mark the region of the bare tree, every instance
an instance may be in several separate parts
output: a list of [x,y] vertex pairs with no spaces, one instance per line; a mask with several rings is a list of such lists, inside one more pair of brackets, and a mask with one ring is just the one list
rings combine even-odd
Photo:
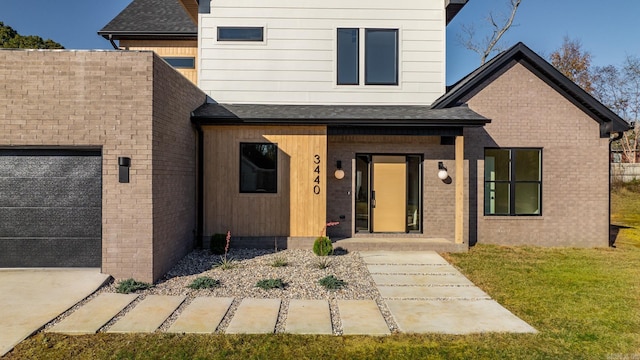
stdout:
[[461,44],[466,48],[479,54],[481,58],[481,64],[484,64],[491,53],[495,51],[501,51],[503,50],[498,44],[503,35],[511,28],[519,6],[522,0],[509,0],[510,16],[496,16],[493,12],[489,12],[487,19],[491,27],[492,31],[491,35],[487,35],[484,39],[478,41],[476,29],[473,24],[462,26],[462,31],[465,35],[460,37]]

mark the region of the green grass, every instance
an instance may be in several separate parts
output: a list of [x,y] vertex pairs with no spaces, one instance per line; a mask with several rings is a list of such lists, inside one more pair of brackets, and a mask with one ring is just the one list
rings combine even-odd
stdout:
[[483,334],[456,336],[430,334],[424,335],[394,335],[386,337],[346,336],[256,335],[235,335],[105,334],[74,336],[40,333],[19,344],[6,359],[272,359],[423,359],[635,359],[640,357],[640,229],[640,194],[623,190],[613,195],[613,224],[629,226],[620,230],[616,249],[553,249],[526,247],[518,248],[478,245],[465,254],[448,254],[447,258],[472,280],[503,305],[536,328],[539,334]]

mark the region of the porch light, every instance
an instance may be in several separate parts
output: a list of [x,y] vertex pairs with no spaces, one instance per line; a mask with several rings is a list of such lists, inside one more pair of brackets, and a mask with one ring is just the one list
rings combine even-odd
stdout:
[[342,163],[339,159],[336,164],[337,169],[335,170],[334,175],[336,179],[340,180],[344,178],[345,174],[344,170],[342,170]]
[[445,180],[449,177],[447,170],[442,161],[439,162],[438,163],[438,170],[439,168],[438,174],[438,178],[444,181]]

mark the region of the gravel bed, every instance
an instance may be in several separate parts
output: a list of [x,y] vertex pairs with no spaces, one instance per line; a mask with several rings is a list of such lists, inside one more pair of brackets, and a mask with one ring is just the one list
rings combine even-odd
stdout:
[[[124,315],[147,295],[178,295],[187,297],[184,303],[164,322],[158,331],[166,331],[177,318],[182,310],[196,297],[205,296],[235,298],[215,333],[223,333],[243,298],[274,298],[282,300],[279,317],[276,326],[276,333],[283,333],[290,299],[321,299],[329,301],[334,335],[342,335],[342,326],[338,311],[337,300],[375,300],[392,332],[397,331],[397,326],[379,293],[366,266],[357,252],[336,254],[328,257],[318,257],[309,250],[285,250],[279,251],[256,249],[231,249],[227,257],[233,260],[235,266],[227,270],[214,266],[221,261],[221,255],[211,255],[208,250],[194,250],[175,265],[154,287],[136,292],[141,296],[100,330],[106,330]],[[193,290],[188,287],[197,277],[207,276],[220,281],[220,286],[212,289]],[[331,275],[346,281],[346,286],[338,290],[328,290],[318,284],[319,279]],[[281,279],[286,284],[285,288],[266,290],[256,287],[256,283],[261,279]],[[120,278],[103,287],[87,299],[88,300],[103,292],[115,292]],[[288,265],[279,267],[272,266],[278,260],[285,260]],[[329,266],[324,269],[319,268],[318,262],[329,260]],[[77,306],[54,321],[58,322],[79,306]]]

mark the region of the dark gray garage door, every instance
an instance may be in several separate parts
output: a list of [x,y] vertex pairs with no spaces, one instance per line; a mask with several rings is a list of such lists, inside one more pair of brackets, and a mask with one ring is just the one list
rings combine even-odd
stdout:
[[0,267],[101,267],[101,151],[61,150],[12,150],[0,149]]

